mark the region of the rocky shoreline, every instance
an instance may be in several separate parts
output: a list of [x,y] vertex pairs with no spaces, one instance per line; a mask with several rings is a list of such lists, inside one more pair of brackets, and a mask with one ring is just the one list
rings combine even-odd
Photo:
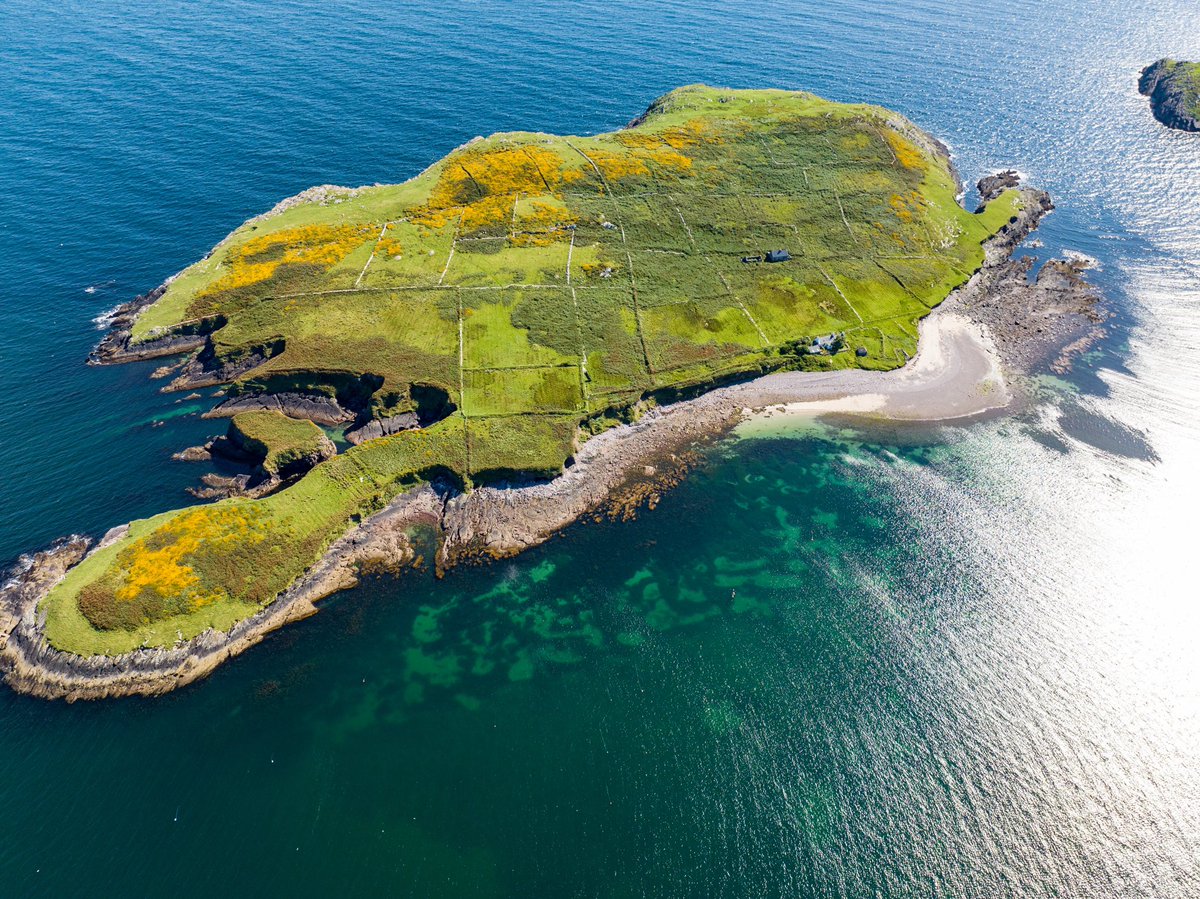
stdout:
[[[274,602],[224,633],[209,631],[173,649],[144,649],[118,656],[85,658],[56,650],[46,642],[37,603],[92,547],[88,538],[73,536],[42,552],[24,557],[0,591],[0,671],[12,688],[41,697],[72,700],[165,693],[203,677],[283,625],[315,613],[317,600],[355,585],[361,570],[398,570],[418,561],[411,537],[417,528],[432,528],[438,540],[438,571],[463,563],[512,556],[547,539],[589,514],[622,517],[676,483],[696,460],[696,447],[730,432],[752,410],[798,402],[814,404],[868,395],[882,397],[881,415],[888,416],[890,403],[911,393],[921,354],[943,352],[923,339],[918,361],[896,371],[782,372],[709,391],[696,398],[651,410],[634,423],[616,427],[585,441],[564,473],[550,482],[504,487],[483,487],[464,494],[429,485],[409,491],[335,541],[318,564]],[[1064,260],[1048,262],[1030,283],[1031,258],[1014,258],[1013,251],[1053,207],[1046,193],[1026,189],[1023,212],[987,244],[984,266],[925,320],[958,322],[978,331],[981,344],[1015,373],[1063,365],[1103,333],[1097,293],[1083,278],[1080,265]],[[147,298],[138,298],[117,318],[99,362],[117,361],[128,348],[129,327]],[[995,408],[997,395],[1009,403],[1008,391],[946,407],[929,418],[945,418]],[[927,394],[944,389],[941,381],[916,386]],[[920,418],[921,409],[899,415]]]
[[160,298],[166,291],[173,278],[169,279],[160,286],[117,307],[106,316],[108,331],[88,357],[88,364],[101,365],[140,361],[192,352],[202,349],[207,342],[204,334],[172,334],[159,339],[133,345],[131,341],[133,325],[140,313]]

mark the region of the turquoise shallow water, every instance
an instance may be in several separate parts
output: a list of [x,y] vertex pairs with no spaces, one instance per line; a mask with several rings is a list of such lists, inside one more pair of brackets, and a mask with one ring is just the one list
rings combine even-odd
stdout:
[[871,4],[410,3],[396,9],[339,4],[42,4],[13,0],[0,7],[0,286],[0,560],[72,531],[93,531],[180,504],[199,472],[166,457],[211,432],[199,405],[157,393],[146,366],[89,370],[81,362],[98,335],[91,319],[198,257],[237,223],[310,184],[398,181],[474,134],[516,128],[588,133],[620,125],[677,83],[796,87],[895,107],[950,142],[967,177],[1012,164],[1052,191],[1059,206],[1042,231],[1043,255],[1069,249],[1092,255],[1117,313],[1110,338],[1070,380],[1046,381],[1044,400],[1019,418],[951,429],[809,427],[721,445],[691,480],[634,523],[584,526],[511,563],[367,584],[186,691],[157,700],[66,707],[0,694],[0,893],[5,895],[277,893],[442,896],[1192,896],[1200,894],[1200,671],[1192,522],[1199,497],[1197,399],[1200,382],[1200,141],[1158,128],[1132,86],[1137,68],[1163,54],[1200,57],[1200,13],[1188,2],[912,3],[886,10]]

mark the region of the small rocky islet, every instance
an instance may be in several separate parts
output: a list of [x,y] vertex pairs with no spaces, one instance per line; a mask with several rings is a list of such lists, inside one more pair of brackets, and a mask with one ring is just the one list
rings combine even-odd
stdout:
[[1145,68],[1139,77],[1139,90],[1142,95],[1149,97],[1154,116],[1161,123],[1172,129],[1190,132],[1200,132],[1200,63],[1163,58]]

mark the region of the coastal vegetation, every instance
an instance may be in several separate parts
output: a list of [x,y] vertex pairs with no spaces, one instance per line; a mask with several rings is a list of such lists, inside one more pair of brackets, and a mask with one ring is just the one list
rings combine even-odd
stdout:
[[[1016,215],[1021,194],[1009,190],[972,215],[958,205],[958,181],[943,150],[904,119],[876,107],[834,104],[802,92],[721,90],[695,86],[669,93],[627,130],[585,138],[510,132],[471,142],[403,185],[327,190],[245,224],[170,284],[133,324],[132,350],[186,332],[207,335],[196,363],[234,396],[286,390],[334,397],[362,421],[408,416],[422,426],[369,440],[317,465],[292,486],[260,499],[234,498],[141,521],[76,567],[44,600],[47,640],[59,649],[86,655],[173,644],[211,628],[223,629],[268,604],[313,565],[333,540],[414,483],[440,477],[463,489],[501,479],[554,476],[570,458],[580,435],[636,416],[644,406],[725,380],[781,368],[898,367],[916,352],[917,322],[982,264],[983,243]],[[242,413],[233,423],[278,471],[321,435],[315,426],[273,413]],[[765,262],[767,251],[787,249],[785,262]]]

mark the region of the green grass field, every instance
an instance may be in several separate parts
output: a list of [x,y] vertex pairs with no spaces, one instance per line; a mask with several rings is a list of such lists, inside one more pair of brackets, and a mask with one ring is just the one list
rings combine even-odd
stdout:
[[[296,484],[272,496],[180,510],[135,525],[129,537],[78,566],[46,599],[48,639],[59,648],[86,654],[168,644],[209,626],[224,627],[271,600],[307,569],[352,520],[382,506],[405,485],[439,472],[464,484],[521,473],[549,476],[562,469],[582,424],[608,419],[657,392],[697,388],[725,376],[791,366],[893,368],[916,352],[916,322],[982,264],[981,243],[1013,217],[1020,195],[1009,191],[976,216],[961,209],[950,164],[897,116],[876,107],[834,104],[801,92],[721,90],[692,85],[665,96],[638,126],[588,138],[511,132],[472,142],[405,184],[345,191],[245,224],[179,278],[135,323],[135,343],[208,319],[215,356],[232,359],[269,345],[275,354],[232,386],[237,391],[286,382],[330,391],[351,378],[379,386],[363,409],[381,415],[414,409],[414,388],[437,387],[457,409],[450,417],[425,429],[365,443],[318,466]],[[799,356],[787,348],[836,331],[869,355]],[[778,264],[742,261],[782,248],[792,257]]]

